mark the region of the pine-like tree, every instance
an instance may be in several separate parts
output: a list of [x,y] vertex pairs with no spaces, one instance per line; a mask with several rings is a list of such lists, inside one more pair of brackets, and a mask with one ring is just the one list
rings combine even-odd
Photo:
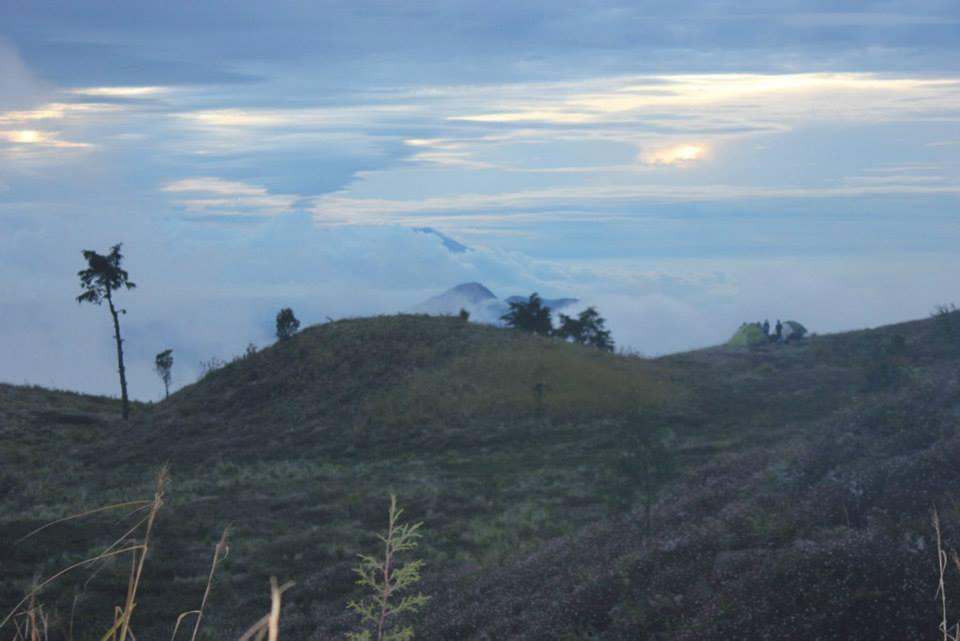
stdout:
[[500,318],[510,327],[524,331],[545,336],[551,335],[553,331],[551,312],[549,307],[544,306],[542,300],[537,293],[532,293],[526,302],[509,302],[510,310]]
[[575,343],[587,345],[606,351],[614,351],[614,345],[610,331],[605,328],[605,319],[601,317],[595,308],[591,306],[584,310],[575,318],[563,314],[559,316],[560,326],[556,332],[557,336]]
[[121,268],[122,257],[120,244],[115,244],[107,255],[101,255],[91,250],[83,250],[82,255],[88,264],[88,268],[78,272],[84,292],[76,298],[79,303],[87,302],[99,305],[106,299],[112,317],[116,344],[119,377],[121,386],[122,416],[125,421],[129,416],[129,403],[123,355],[123,341],[121,337],[118,313],[127,314],[125,309],[118,310],[115,306],[113,296],[119,288],[133,289],[136,285],[128,280],[128,273]]

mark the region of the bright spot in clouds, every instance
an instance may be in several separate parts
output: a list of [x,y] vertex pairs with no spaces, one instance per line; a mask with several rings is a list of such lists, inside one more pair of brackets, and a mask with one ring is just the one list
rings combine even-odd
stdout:
[[650,164],[665,164],[669,165],[684,164],[704,159],[708,150],[705,145],[695,144],[682,144],[675,146],[653,150],[643,154],[642,158],[643,162]]
[[43,135],[39,132],[35,130],[24,130],[18,131],[9,132],[7,137],[11,142],[25,144],[33,144],[41,142],[43,139]]
[[58,132],[48,132],[30,129],[28,130],[16,130],[0,131],[0,141],[5,141],[17,145],[32,145],[40,148],[45,147],[49,148],[70,149],[86,149],[94,147],[90,144],[63,140],[59,138]]

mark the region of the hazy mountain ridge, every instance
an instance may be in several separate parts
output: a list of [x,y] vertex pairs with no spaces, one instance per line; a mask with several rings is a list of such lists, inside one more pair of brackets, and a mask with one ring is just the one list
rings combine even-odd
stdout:
[[[435,315],[456,315],[462,308],[471,313],[471,320],[493,324],[501,324],[500,317],[509,311],[509,304],[513,302],[525,302],[529,296],[512,295],[505,299],[498,298],[490,289],[477,281],[458,285],[413,307],[411,312]],[[554,313],[577,304],[579,300],[575,298],[557,298],[555,299],[543,299],[543,304]]]

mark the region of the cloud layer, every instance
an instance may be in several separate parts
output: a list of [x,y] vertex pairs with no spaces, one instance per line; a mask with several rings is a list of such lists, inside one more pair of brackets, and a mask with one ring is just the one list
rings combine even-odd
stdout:
[[[582,6],[552,2],[382,1],[309,3],[242,0],[138,4],[109,0],[83,4],[41,0],[5,10],[0,36],[0,286],[5,294],[0,326],[0,378],[107,392],[113,390],[110,337],[102,312],[74,303],[80,250],[124,242],[131,272],[141,287],[127,296],[132,389],[142,399],[157,394],[150,366],[155,352],[174,347],[178,383],[191,381],[202,359],[239,353],[248,341],[268,342],[276,308],[291,305],[307,324],[331,317],[400,311],[459,282],[480,281],[497,291],[573,296],[601,307],[620,344],[654,354],[722,341],[742,320],[793,315],[821,332],[921,316],[934,304],[952,299],[960,199],[960,39],[960,7],[934,0],[865,2],[842,12],[819,0],[749,3],[708,0],[669,4],[598,0]],[[476,250],[452,254],[439,237],[410,231],[428,225]]]

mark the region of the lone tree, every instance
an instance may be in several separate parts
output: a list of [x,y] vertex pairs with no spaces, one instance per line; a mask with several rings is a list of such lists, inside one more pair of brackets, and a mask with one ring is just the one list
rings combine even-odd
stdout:
[[553,331],[550,308],[543,305],[542,300],[537,293],[533,293],[526,302],[511,302],[509,311],[499,318],[510,327],[524,331],[549,337]]
[[88,302],[99,305],[106,299],[112,318],[114,327],[122,401],[122,417],[126,420],[129,416],[129,403],[123,356],[123,342],[120,331],[118,312],[125,314],[125,309],[117,310],[114,304],[113,293],[122,288],[133,289],[136,285],[128,280],[128,273],[121,268],[122,255],[120,252],[122,244],[115,244],[106,256],[91,250],[83,250],[82,254],[89,267],[78,272],[84,292],[76,298],[79,303]]
[[173,349],[167,349],[157,354],[155,358],[155,371],[161,379],[165,388],[165,398],[169,398],[169,386],[171,379],[171,372],[174,360],[172,354]]
[[675,458],[667,443],[669,431],[665,429],[652,429],[641,425],[638,430],[627,436],[622,444],[623,450],[617,464],[621,476],[624,507],[628,507],[639,493],[643,508],[646,534],[649,535],[652,529],[652,509],[656,502],[662,489],[669,483],[676,468]]
[[610,332],[605,326],[605,319],[601,317],[594,307],[588,307],[575,318],[563,314],[559,315],[560,325],[555,334],[565,340],[580,344],[587,345],[606,351],[614,351],[614,344]]
[[291,308],[283,308],[278,313],[276,319],[276,335],[278,339],[283,340],[292,337],[298,330],[300,326],[300,322],[295,316]]

